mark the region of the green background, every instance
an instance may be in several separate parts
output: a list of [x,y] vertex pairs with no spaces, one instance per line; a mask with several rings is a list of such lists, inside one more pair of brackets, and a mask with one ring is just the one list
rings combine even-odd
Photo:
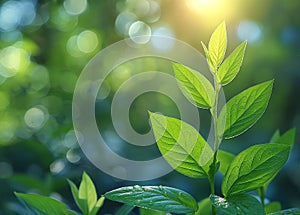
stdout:
[[[282,202],[283,208],[300,207],[300,148],[299,144],[300,118],[300,70],[300,2],[295,0],[270,0],[260,1],[216,0],[212,1],[198,0],[129,0],[125,1],[107,0],[34,1],[29,0],[15,1],[1,1],[0,8],[0,214],[26,214],[12,192],[34,192],[55,197],[65,202],[73,209],[77,210],[66,182],[67,177],[78,183],[83,170],[90,174],[100,194],[117,187],[134,184],[134,182],[124,181],[110,177],[93,166],[82,153],[75,139],[72,122],[72,96],[77,79],[87,62],[100,50],[128,36],[128,28],[136,21],[142,21],[155,32],[159,29],[191,45],[203,53],[200,41],[208,42],[210,35],[218,24],[225,20],[228,32],[228,51],[231,52],[242,40],[249,40],[241,71],[233,82],[224,88],[226,97],[230,98],[242,90],[260,82],[275,79],[273,94],[265,115],[246,133],[236,138],[224,142],[221,147],[235,154],[253,144],[268,142],[273,133],[278,129],[283,132],[293,127],[297,127],[296,142],[288,163],[267,190],[267,199]],[[114,93],[122,83],[133,75],[148,70],[157,70],[173,74],[170,62],[149,58],[126,63],[115,69],[107,79],[96,103],[96,116],[103,124],[103,129],[107,134],[108,143],[114,150],[126,157],[139,160],[159,155],[155,146],[145,150],[127,145],[115,134],[111,121],[110,106]],[[167,96],[156,93],[146,93],[134,101],[129,114],[132,125],[139,133],[150,131],[147,110],[158,111],[170,116],[179,116],[177,107]],[[209,186],[207,180],[194,180],[173,172],[161,178],[140,183],[156,185],[160,184],[177,187],[189,192],[199,200],[209,195]],[[201,122],[201,134],[207,135],[210,119],[206,110],[200,110]],[[113,213],[120,205],[107,201],[99,213]],[[216,181],[222,181],[220,175]],[[219,186],[216,191],[220,193]]]

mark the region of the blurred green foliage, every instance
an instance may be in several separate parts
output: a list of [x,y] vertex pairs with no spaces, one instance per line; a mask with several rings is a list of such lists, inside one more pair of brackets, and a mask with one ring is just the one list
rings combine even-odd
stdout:
[[[200,40],[207,42],[210,32],[224,19],[228,26],[230,50],[246,38],[249,42],[241,73],[232,84],[230,89],[224,88],[227,98],[248,87],[262,80],[275,79],[274,90],[268,109],[262,119],[247,133],[233,140],[226,141],[222,146],[227,150],[235,153],[262,140],[266,142],[277,128],[283,131],[295,126],[300,132],[300,91],[299,87],[300,75],[300,2],[293,0],[240,1],[236,0],[221,1],[189,0],[105,0],[98,1],[74,0],[39,1],[34,0],[2,0],[0,6],[0,215],[24,214],[12,191],[25,192],[33,192],[49,195],[68,203],[73,208],[70,191],[67,186],[66,177],[79,181],[83,170],[87,171],[92,177],[101,193],[120,186],[130,184],[130,182],[113,179],[92,166],[82,153],[77,143],[72,124],[72,95],[77,79],[85,65],[97,52],[113,43],[131,35],[129,28],[133,24],[142,20],[144,29],[151,29],[153,33],[175,37],[188,43],[202,52]],[[134,74],[149,70],[155,70],[171,73],[172,69],[168,62],[147,58],[125,63],[114,70],[107,79],[99,94],[96,106],[96,116],[105,125],[100,128],[108,132],[109,140],[117,142],[120,148],[123,142],[113,130],[110,113],[110,106],[114,93],[122,83]],[[283,208],[300,206],[300,151],[299,132],[296,136],[295,147],[287,165],[270,186],[266,196],[270,199],[282,202]],[[158,111],[170,116],[179,116],[176,106],[168,97],[155,93],[148,93],[135,100],[129,114],[133,128],[142,133],[149,131],[147,110]],[[173,172],[159,179],[144,184],[166,184],[187,190],[200,200],[209,193],[208,184],[198,182]],[[122,153],[140,160],[150,153],[128,144],[121,148]],[[200,112],[202,122],[201,127],[203,134],[209,130],[209,116]],[[104,207],[102,213],[115,211],[115,203],[107,203]],[[62,200],[61,193],[68,193]],[[152,152],[159,153],[154,146]]]

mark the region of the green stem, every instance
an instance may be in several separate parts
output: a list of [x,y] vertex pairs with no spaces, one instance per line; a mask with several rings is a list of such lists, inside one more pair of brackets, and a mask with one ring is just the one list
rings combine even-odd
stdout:
[[265,191],[263,186],[259,188],[259,192],[261,203],[264,209],[265,205]]
[[[214,136],[214,157],[213,162],[211,166],[212,170],[209,179],[211,190],[211,194],[214,195],[215,193],[215,176],[217,165],[217,154],[220,142],[221,142],[221,139],[219,138],[218,131],[218,98],[220,89],[220,85],[218,82],[216,73],[213,73],[214,81],[215,94],[215,98],[214,103],[211,109],[211,113],[213,122]],[[212,208],[212,215],[216,215],[216,209],[213,205]]]

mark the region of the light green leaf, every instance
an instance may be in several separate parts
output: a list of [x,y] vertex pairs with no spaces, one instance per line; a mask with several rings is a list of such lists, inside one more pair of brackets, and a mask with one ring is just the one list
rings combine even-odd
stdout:
[[80,199],[78,194],[78,190],[76,186],[72,181],[68,180],[69,185],[71,189],[72,195],[75,201],[75,202],[81,211],[85,214],[89,213],[88,212],[87,210],[86,201],[84,199]]
[[97,213],[104,203],[105,197],[103,196],[101,197],[100,197],[98,201],[97,200],[96,204],[92,210],[89,214],[90,215],[96,215]]
[[218,150],[217,159],[220,163],[220,167],[219,169],[222,174],[225,175],[226,172],[232,162],[235,157],[235,155],[231,153],[220,150]]
[[235,194],[247,192],[258,188],[262,186],[271,180],[283,166],[288,159],[290,147],[285,145],[279,144],[259,144],[251,147],[243,151],[235,157],[227,171],[224,177],[222,184],[222,191],[225,196],[229,196]]
[[161,211],[157,211],[143,208],[141,208],[139,209],[140,215],[166,215],[166,213]]
[[33,194],[31,194],[15,193],[15,195],[27,205],[29,209],[31,209],[35,214],[42,215],[50,215],[48,214],[55,215],[75,215],[75,214],[67,209],[66,205],[52,198],[47,197]]
[[97,200],[97,195],[95,187],[90,177],[84,172],[82,176],[82,180],[80,185],[78,195],[79,199],[83,199],[86,200],[88,212],[87,214],[89,214],[93,209],[96,204]]
[[159,149],[163,156],[170,165],[179,172],[190,177],[198,178],[207,176],[207,172],[209,168],[208,162],[210,161],[213,155],[213,151],[203,138],[193,127],[186,123],[180,120],[174,118],[168,117],[158,114],[149,112],[153,131]]
[[300,209],[298,208],[290,208],[292,209],[288,209],[277,212],[271,213],[267,215],[300,215]]
[[196,213],[194,214],[197,215],[210,215],[212,210],[212,205],[209,198],[206,198],[204,199],[198,203],[198,209]]
[[126,204],[122,206],[115,214],[116,215],[127,215],[136,207],[132,205],[128,205]]
[[211,195],[210,198],[211,202],[216,209],[217,207],[217,210],[222,212],[227,215],[238,215],[242,214],[253,215],[264,215],[264,210],[261,204],[257,199],[250,195],[246,194],[237,194],[239,195],[234,195],[229,197],[225,199],[215,195]]
[[204,50],[206,57],[207,62],[211,72],[213,73],[217,72],[215,71],[216,69],[214,67],[210,57],[209,52],[205,44],[201,41],[201,44]]
[[272,202],[266,205],[264,211],[265,209],[265,214],[273,213],[281,210],[281,206],[280,202]]
[[227,46],[227,41],[226,26],[225,22],[222,22],[216,29],[213,33],[210,39],[208,47],[209,55],[211,60],[214,67],[215,68],[217,68],[223,60]]
[[221,84],[224,85],[228,84],[229,83],[235,78],[239,71],[242,64],[247,43],[246,41],[242,43],[241,43],[225,60],[221,65],[217,73],[217,75]]
[[134,185],[136,186],[123,187],[106,193],[104,196],[109,199],[115,201],[131,205],[148,209],[157,210],[166,212],[183,213],[187,213],[196,211],[198,209],[198,205],[193,197],[187,193],[178,189],[162,186],[142,186]]
[[[219,117],[219,124],[224,124],[222,120],[226,119],[223,137],[228,139],[239,135],[247,130],[254,125],[256,121],[260,118],[266,109],[271,94],[273,83],[273,79],[272,81],[268,81],[254,86],[245,90],[236,96],[231,99],[222,110]],[[222,135],[222,131],[219,130],[219,135]]]
[[180,64],[174,63],[173,66],[174,73],[177,80],[180,88],[185,96],[195,105],[198,107],[205,108],[209,108],[211,107],[214,100],[214,89],[209,81],[201,74],[199,72]]

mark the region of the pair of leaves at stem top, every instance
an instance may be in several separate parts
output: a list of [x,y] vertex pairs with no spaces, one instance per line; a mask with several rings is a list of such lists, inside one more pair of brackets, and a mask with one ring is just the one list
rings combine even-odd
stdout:
[[[84,172],[82,176],[82,180],[78,190],[76,186],[72,181],[68,180],[72,193],[74,199],[76,203],[84,215],[96,215],[98,211],[103,204],[104,200],[104,196],[97,200],[97,195],[95,187],[92,181],[88,175]],[[66,205],[52,198],[33,194],[14,193],[27,207],[33,214],[38,215],[77,215],[68,209]]]

